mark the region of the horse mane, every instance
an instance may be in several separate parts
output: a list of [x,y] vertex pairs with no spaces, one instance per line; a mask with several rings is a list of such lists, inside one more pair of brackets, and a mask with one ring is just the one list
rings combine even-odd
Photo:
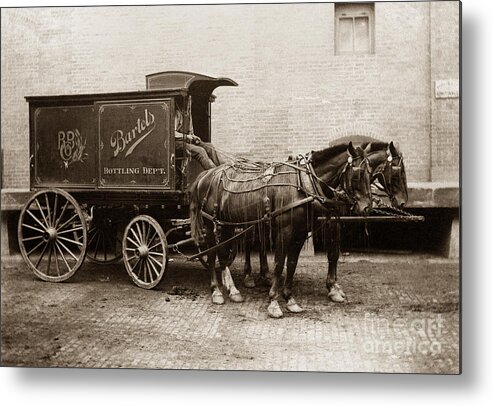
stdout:
[[311,158],[314,165],[318,164],[326,161],[348,150],[349,143],[342,143],[338,144],[329,147],[322,150],[312,152]]

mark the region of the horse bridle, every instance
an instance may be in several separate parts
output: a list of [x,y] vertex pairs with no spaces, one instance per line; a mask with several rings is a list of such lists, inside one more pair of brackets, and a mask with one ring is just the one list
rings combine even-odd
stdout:
[[[355,204],[357,200],[354,190],[355,190],[354,183],[360,182],[362,172],[364,171],[363,166],[366,162],[366,169],[371,175],[368,158],[363,156],[354,158],[348,153],[348,159],[343,169],[339,175],[339,184],[343,191],[346,199],[348,199],[351,204]],[[317,175],[312,165],[311,154],[299,159],[299,163],[305,161],[308,173],[311,178],[316,180],[320,185],[325,187],[331,191],[336,198],[341,195],[341,191],[331,186]],[[356,160],[361,157],[361,162],[356,167]],[[349,185],[347,183],[346,178],[350,178]],[[350,172],[349,176],[345,176],[347,172]]]
[[[361,177],[365,169],[364,169],[363,165],[366,164],[366,171],[371,175],[370,167],[369,162],[367,157],[357,157],[356,159],[349,155],[347,162],[341,174],[341,181],[340,183],[341,187],[348,197],[352,203],[356,203],[355,188],[356,190],[355,184],[357,184],[361,181]],[[362,158],[360,163],[356,166],[354,163],[357,158]],[[349,172],[348,176],[345,172]]]
[[[403,158],[401,154],[394,156],[388,148],[387,150],[387,158],[383,167],[381,170],[378,170],[373,173],[373,178],[377,179],[382,186],[380,188],[376,183],[375,185],[377,188],[387,194],[391,200],[394,200],[395,198],[392,188],[393,182],[402,182],[403,164]],[[398,159],[397,165],[394,165],[394,160]]]

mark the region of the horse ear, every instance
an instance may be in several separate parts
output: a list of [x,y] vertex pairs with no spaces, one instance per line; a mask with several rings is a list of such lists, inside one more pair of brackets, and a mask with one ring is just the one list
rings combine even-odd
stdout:
[[399,154],[395,146],[394,145],[393,141],[391,141],[389,145],[389,149],[393,157],[394,156],[398,156]]
[[365,148],[366,149],[364,149],[366,153],[371,152],[372,145],[371,141]]
[[357,155],[356,151],[353,145],[352,141],[350,141],[348,147],[347,152],[348,150],[348,152],[352,157],[356,157]]

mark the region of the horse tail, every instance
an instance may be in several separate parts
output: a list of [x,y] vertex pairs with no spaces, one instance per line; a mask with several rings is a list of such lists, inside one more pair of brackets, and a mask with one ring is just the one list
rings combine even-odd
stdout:
[[200,182],[204,176],[205,172],[201,172],[191,186],[190,191],[191,196],[190,199],[190,205],[189,210],[191,225],[191,236],[194,240],[197,246],[198,246],[203,242],[204,238],[204,224],[203,217],[201,214],[200,187]]

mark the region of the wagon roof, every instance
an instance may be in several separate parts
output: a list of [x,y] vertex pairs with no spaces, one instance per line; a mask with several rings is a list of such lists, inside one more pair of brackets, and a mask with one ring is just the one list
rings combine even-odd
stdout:
[[62,95],[36,96],[28,96],[24,98],[29,102],[83,102],[102,101],[114,98],[135,98],[139,99],[148,97],[182,95],[187,93],[194,94],[200,94],[208,98],[217,87],[224,86],[239,86],[236,82],[228,78],[216,78],[200,74],[190,72],[174,71],[167,71],[151,74],[146,76],[147,89],[143,91],[136,91],[109,93]]
[[147,89],[175,90],[182,89],[192,93],[196,92],[201,93],[212,94],[215,88],[222,86],[237,86],[238,84],[234,81],[228,78],[216,78],[191,72],[177,71],[167,71],[146,75],[146,81]]

